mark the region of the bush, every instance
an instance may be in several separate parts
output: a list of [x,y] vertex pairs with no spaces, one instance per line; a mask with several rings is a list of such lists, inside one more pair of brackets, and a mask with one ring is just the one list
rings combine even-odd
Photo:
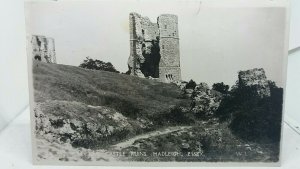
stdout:
[[110,62],[104,62],[100,60],[95,59],[95,60],[88,57],[85,57],[87,58],[83,61],[84,62],[80,64],[79,67],[87,69],[97,70],[101,70],[106,71],[119,73]]
[[[185,108],[181,106],[176,106],[172,108],[165,113],[160,116],[158,116],[156,120],[153,120],[157,123],[158,122],[159,124],[157,125],[162,125],[168,123],[168,125],[190,125],[194,123],[195,123],[195,119],[194,115]],[[163,121],[161,119],[167,119]],[[159,121],[156,121],[157,120]]]
[[263,142],[278,142],[280,138],[281,119],[282,113],[282,104],[283,90],[275,85],[270,85],[271,89],[271,96],[260,97],[257,93],[257,89],[253,86],[239,86],[235,89],[231,91],[229,95],[224,97],[216,113],[217,116],[222,120],[226,120],[230,121],[230,128],[233,132],[235,134],[246,140],[252,141]]
[[191,79],[186,85],[186,89],[194,89],[196,86],[196,82]]
[[212,87],[212,89],[217,91],[223,94],[227,94],[229,89],[229,85],[225,85],[222,81],[221,83],[214,83]]

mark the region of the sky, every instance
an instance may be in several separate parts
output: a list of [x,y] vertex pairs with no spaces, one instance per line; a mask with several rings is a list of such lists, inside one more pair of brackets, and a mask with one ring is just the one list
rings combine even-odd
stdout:
[[284,73],[285,55],[285,39],[286,21],[285,8],[275,4],[273,8],[266,6],[261,7],[251,4],[250,6],[243,3],[220,5],[220,3],[209,3],[204,0],[186,0],[161,1],[153,0],[129,0],[115,1],[51,1],[43,2],[39,1],[27,2],[26,7],[26,24],[28,38],[32,35],[42,35],[55,38],[56,56],[57,63],[77,66],[87,57],[112,63],[119,71],[124,72],[128,70],[127,62],[130,50],[129,41],[129,12],[136,12],[149,17],[153,23],[159,15],[168,13],[178,15],[178,21],[182,81],[194,79],[197,83],[205,82],[211,85],[217,82],[233,85],[237,79],[238,71],[256,68],[264,68],[268,79],[275,81],[278,86],[283,86],[285,79]]

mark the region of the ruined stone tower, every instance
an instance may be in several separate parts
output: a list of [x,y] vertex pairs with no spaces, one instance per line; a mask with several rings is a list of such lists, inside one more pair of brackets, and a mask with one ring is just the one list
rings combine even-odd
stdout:
[[33,59],[48,63],[56,63],[56,62],[55,43],[53,38],[49,38],[44,36],[37,35],[33,35],[31,39],[32,57]]
[[181,78],[179,47],[178,24],[178,19],[176,15],[166,14],[160,15],[157,19],[157,23],[152,23],[148,17],[143,17],[136,13],[130,13],[129,19],[130,23],[130,56],[128,60],[129,74],[140,77],[149,77],[156,78],[162,82],[173,82],[180,81]]

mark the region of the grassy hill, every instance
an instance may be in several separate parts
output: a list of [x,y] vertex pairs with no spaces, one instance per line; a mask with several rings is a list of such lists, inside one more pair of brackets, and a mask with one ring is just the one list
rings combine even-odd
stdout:
[[33,66],[34,91],[35,111],[36,118],[36,123],[38,128],[37,133],[53,133],[60,141],[69,141],[73,146],[89,148],[102,146],[106,144],[110,144],[143,132],[150,131],[163,126],[172,125],[172,119],[175,125],[178,121],[185,119],[181,117],[173,117],[173,111],[177,110],[181,107],[189,107],[190,100],[182,98],[180,89],[174,84],[161,83],[153,80],[143,79],[127,75],[109,72],[101,71],[88,70],[73,66],[43,63],[34,61]]
[[[221,123],[215,116],[208,119],[198,117],[191,111],[191,98],[186,98],[178,86],[171,84],[161,83],[154,80],[144,79],[122,74],[100,71],[88,70],[73,66],[44,63],[33,61],[34,99],[35,130],[37,147],[37,160],[50,159],[64,161],[76,161],[80,160],[87,161],[127,160],[142,161],[259,161],[263,162],[278,161],[279,147],[277,143],[266,144],[242,139],[228,128],[230,121]],[[150,153],[163,151],[170,152],[179,152],[185,155],[184,157],[144,156],[121,157],[113,156],[111,152],[119,150]],[[186,156],[189,152],[196,152],[200,156]],[[210,97],[200,92],[199,95],[205,100]],[[203,106],[202,101],[199,107]]]
[[109,72],[88,70],[77,67],[55,64],[48,64],[40,62],[34,62],[33,67],[34,78],[35,100],[37,102],[42,102],[46,100],[60,100],[81,102],[89,105],[98,106],[100,105],[112,107],[119,111],[126,113],[129,116],[137,117],[142,116],[151,116],[169,109],[171,107],[180,104],[187,100],[180,99],[180,89],[174,84],[169,84],[157,82],[153,80],[143,79],[131,76]]

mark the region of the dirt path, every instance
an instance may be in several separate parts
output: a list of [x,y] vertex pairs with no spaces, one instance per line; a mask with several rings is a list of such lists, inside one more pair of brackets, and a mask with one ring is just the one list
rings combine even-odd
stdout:
[[129,146],[133,144],[136,140],[141,139],[148,138],[161,135],[170,133],[172,132],[187,129],[192,127],[190,126],[177,126],[173,127],[169,127],[164,129],[161,129],[147,133],[135,136],[135,137],[129,139],[114,145],[112,145],[112,148],[116,150],[120,150]]

